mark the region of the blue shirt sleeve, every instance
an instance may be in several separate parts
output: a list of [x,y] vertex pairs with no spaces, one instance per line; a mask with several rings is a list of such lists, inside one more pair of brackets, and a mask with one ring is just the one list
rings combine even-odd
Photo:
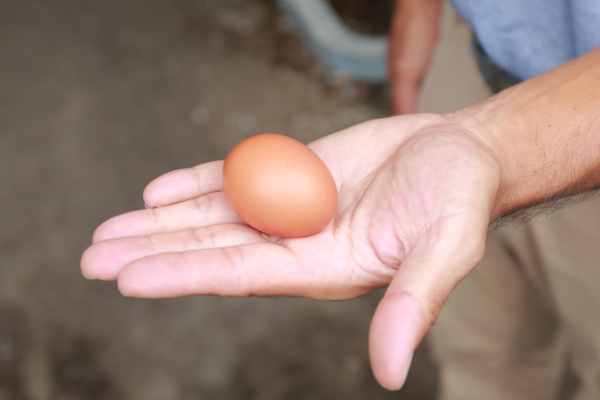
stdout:
[[593,49],[600,46],[600,0],[451,0],[457,11],[472,28],[489,57],[500,66],[518,78],[527,79],[551,69]]

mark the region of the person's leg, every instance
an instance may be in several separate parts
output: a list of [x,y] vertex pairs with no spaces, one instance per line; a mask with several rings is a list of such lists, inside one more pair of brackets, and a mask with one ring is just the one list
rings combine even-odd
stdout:
[[582,203],[565,210],[548,224],[550,228],[540,224],[534,225],[534,232],[539,241],[539,245],[545,249],[542,262],[546,266],[548,283],[554,296],[557,312],[567,334],[572,351],[572,368],[580,383],[575,389],[575,400],[600,400],[600,199],[595,200]]
[[[440,371],[440,400],[504,399],[556,399],[560,394],[567,363],[568,341],[559,316],[544,262],[547,248],[540,243],[540,237],[552,237],[554,228],[543,222],[524,224],[517,229],[504,228],[489,241],[484,258],[481,263],[453,292],[429,336],[429,340]],[[518,79],[494,64],[474,38],[472,48],[482,75],[492,91],[496,93],[506,88],[519,83]]]
[[518,400],[553,399],[561,384],[565,362],[565,338],[553,311],[552,297],[548,290],[540,263],[541,259],[533,231],[526,227],[500,231],[488,244],[484,260],[455,290],[442,310],[438,320],[430,332],[429,341],[440,375],[439,400]]

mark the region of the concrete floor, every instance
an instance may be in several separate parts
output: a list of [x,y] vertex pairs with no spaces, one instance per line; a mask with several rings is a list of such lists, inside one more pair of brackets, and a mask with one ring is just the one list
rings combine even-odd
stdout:
[[[250,399],[431,399],[435,392],[435,370],[427,358],[426,345],[419,349],[405,389],[393,394],[378,387],[370,373],[366,344],[369,321],[381,292],[348,302],[316,302],[299,299],[227,299],[203,297],[153,301],[120,297],[114,284],[82,279],[78,261],[96,226],[108,217],[142,207],[141,193],[147,182],[163,172],[224,157],[234,144],[251,134],[268,131],[284,133],[306,142],[349,125],[388,114],[382,90],[334,76],[312,58],[269,0],[114,0],[92,1],[60,0],[3,0],[0,4],[0,290],[0,400],[99,399],[165,400]],[[448,9],[445,19],[443,41],[420,103],[422,111],[443,112],[462,107],[487,95],[468,52],[468,31]]]

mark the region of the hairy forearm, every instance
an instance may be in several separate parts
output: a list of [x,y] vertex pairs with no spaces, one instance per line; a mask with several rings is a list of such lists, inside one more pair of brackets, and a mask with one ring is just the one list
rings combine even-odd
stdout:
[[502,176],[499,191],[492,213],[492,219],[508,215],[528,208],[589,191],[600,187],[600,48],[544,74],[504,91],[488,100],[458,112],[450,116],[462,121],[485,142],[499,162]]

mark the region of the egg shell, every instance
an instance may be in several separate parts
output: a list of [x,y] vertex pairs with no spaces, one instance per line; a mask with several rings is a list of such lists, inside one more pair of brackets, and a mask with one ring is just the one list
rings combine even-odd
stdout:
[[250,137],[237,144],[227,156],[223,169],[223,190],[234,211],[247,223],[256,229],[268,234],[284,237],[300,237],[312,235],[322,230],[333,218],[337,205],[337,189],[332,174],[322,160],[308,147],[295,139],[279,134],[266,133]]

